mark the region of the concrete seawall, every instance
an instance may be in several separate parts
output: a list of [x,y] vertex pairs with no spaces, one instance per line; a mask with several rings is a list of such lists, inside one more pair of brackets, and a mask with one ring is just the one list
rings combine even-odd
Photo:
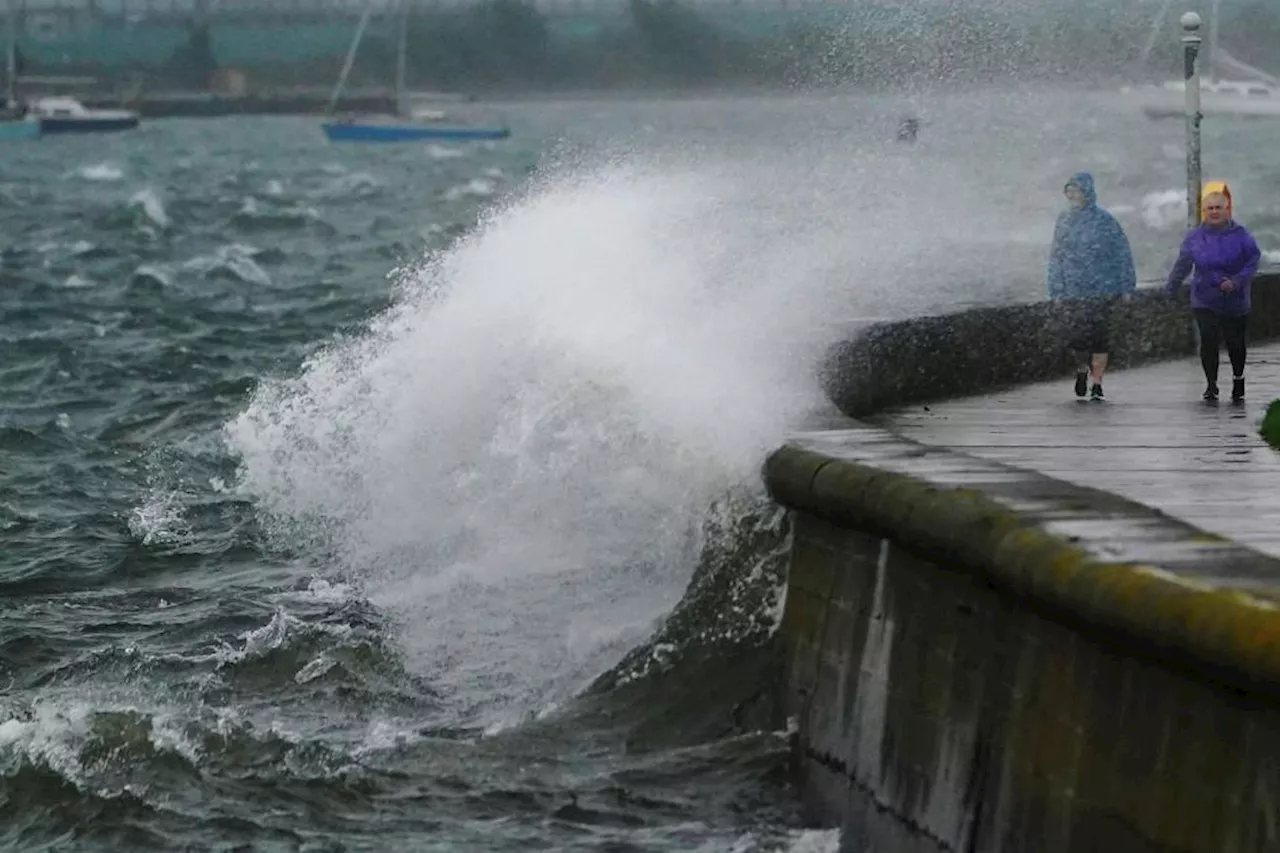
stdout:
[[[764,476],[773,499],[792,510],[795,523],[782,636],[787,648],[786,705],[797,726],[796,755],[805,799],[817,821],[843,826],[841,850],[868,853],[1133,851],[1280,851],[1280,561],[1117,496],[910,440],[854,420],[838,420],[828,429],[798,435],[768,458]],[[866,414],[892,402],[920,401],[1062,375],[1061,346],[1044,306],[1020,306],[879,326],[834,353],[830,387],[845,413]],[[1186,306],[1141,293],[1115,317],[1116,361],[1128,365],[1190,353],[1192,341]],[[1280,276],[1256,283],[1254,339],[1280,336]]]
[[[891,405],[965,396],[1066,375],[1070,368],[1064,356],[1066,337],[1052,303],[1042,303],[975,309],[960,313],[875,324],[832,350],[822,372],[827,395],[846,415],[859,418]],[[1171,300],[1159,292],[1144,290],[1118,305],[1111,323],[1112,366],[1122,368],[1188,354],[1193,350],[1192,324],[1185,295]],[[1280,336],[1280,273],[1260,274],[1254,282],[1251,338],[1268,339]]]

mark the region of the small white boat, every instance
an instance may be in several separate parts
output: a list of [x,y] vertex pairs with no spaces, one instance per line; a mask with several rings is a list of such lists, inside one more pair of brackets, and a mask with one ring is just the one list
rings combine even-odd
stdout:
[[[1202,115],[1209,117],[1233,116],[1256,118],[1280,118],[1280,89],[1260,80],[1202,80],[1201,84],[1200,105]],[[1146,87],[1129,90],[1138,100],[1144,114],[1153,119],[1180,118],[1185,115],[1185,87],[1183,81],[1170,81],[1161,86]]]
[[88,108],[75,98],[67,96],[47,96],[33,99],[28,106],[30,115],[39,121],[42,135],[80,133],[114,132],[136,128],[139,123],[139,114],[131,110],[99,109]]

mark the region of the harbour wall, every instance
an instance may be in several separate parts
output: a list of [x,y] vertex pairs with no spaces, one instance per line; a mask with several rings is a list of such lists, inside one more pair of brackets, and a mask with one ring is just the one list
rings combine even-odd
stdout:
[[[872,324],[832,349],[822,371],[827,396],[845,415],[863,417],[889,406],[967,396],[1068,375],[1073,367],[1067,356],[1068,333],[1059,303],[1037,303],[974,309],[958,313]],[[1160,290],[1143,289],[1118,303],[1112,313],[1109,332],[1111,367],[1124,368],[1192,354],[1195,345],[1192,321],[1185,293],[1179,298],[1168,298]],[[1259,273],[1253,285],[1250,337],[1258,341],[1280,337],[1280,273]]]
[[[791,511],[794,529],[781,636],[786,648],[785,707],[794,724],[794,756],[805,801],[815,821],[842,827],[841,850],[850,853],[1086,853],[1196,853],[1280,850],[1280,578],[1280,562],[1124,499],[939,448],[926,448],[852,418],[835,428],[796,436],[766,462],[765,481],[773,498]],[[1063,344],[1047,306],[1032,305],[886,324],[833,352],[828,385],[846,413],[866,416],[888,403],[953,396],[1065,374],[1070,367],[1051,358]],[[1193,344],[1186,304],[1142,293],[1115,315],[1116,361],[1131,364],[1189,354]],[[1280,276],[1256,282],[1253,339],[1280,337]]]

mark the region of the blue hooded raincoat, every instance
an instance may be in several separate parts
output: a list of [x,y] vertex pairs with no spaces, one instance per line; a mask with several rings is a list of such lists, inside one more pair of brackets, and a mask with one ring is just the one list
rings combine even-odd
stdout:
[[1098,206],[1093,177],[1086,171],[1072,177],[1066,186],[1075,185],[1083,191],[1086,200],[1083,208],[1064,211],[1057,220],[1049,259],[1047,280],[1050,299],[1088,299],[1114,297],[1128,294],[1136,288],[1136,274],[1130,245],[1121,225],[1109,212]]

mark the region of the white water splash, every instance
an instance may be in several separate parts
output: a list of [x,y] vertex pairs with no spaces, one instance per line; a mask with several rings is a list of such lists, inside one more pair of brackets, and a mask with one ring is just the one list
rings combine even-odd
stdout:
[[706,843],[697,848],[696,853],[839,853],[840,831],[836,829],[811,829],[793,831],[782,841],[760,838],[754,833],[745,833],[727,845],[715,842]]
[[131,534],[144,546],[178,543],[190,535],[190,528],[185,516],[187,497],[180,492],[170,489],[152,486],[148,491],[142,502],[131,510],[127,523]]
[[82,704],[66,707],[39,705],[29,719],[9,718],[0,723],[0,768],[7,772],[23,761],[46,766],[70,780],[78,782],[81,776],[80,743],[88,734],[91,709]]
[[9,777],[23,765],[47,768],[81,791],[110,799],[128,793],[136,797],[146,796],[147,786],[133,784],[119,770],[136,759],[129,752],[149,748],[172,759],[177,757],[193,768],[204,765],[208,749],[217,749],[216,742],[234,736],[276,739],[295,746],[301,740],[272,720],[245,720],[235,707],[195,715],[190,705],[178,702],[145,703],[145,708],[110,691],[54,690],[27,708],[0,711],[0,771]]
[[1186,219],[1187,203],[1185,190],[1169,190],[1146,194],[1142,200],[1142,220],[1147,227],[1156,230],[1169,230],[1184,224]]
[[794,833],[789,844],[785,849],[786,853],[835,853],[839,850],[840,836],[839,830],[829,829],[825,830],[805,830]]
[[580,644],[589,636],[618,647],[607,626],[634,625],[639,638],[678,597],[689,567],[684,558],[690,524],[724,485],[753,477],[763,453],[779,438],[790,416],[818,401],[807,362],[794,356],[807,345],[777,323],[787,297],[778,280],[757,278],[759,256],[725,264],[730,243],[738,254],[749,249],[728,227],[714,188],[700,181],[613,173],[547,191],[498,217],[449,255],[413,274],[399,307],[377,321],[368,337],[322,352],[296,379],[265,383],[244,415],[228,426],[227,437],[243,459],[240,486],[254,495],[290,545],[307,540],[337,553],[344,567],[364,574],[373,600],[401,615],[408,656],[471,703],[526,700],[559,676],[575,685],[602,666]]
[[[565,179],[549,179],[444,255],[406,274],[402,299],[361,338],[337,343],[313,357],[296,377],[266,381],[224,435],[241,460],[238,487],[256,500],[268,529],[283,545],[331,556],[344,574],[361,576],[371,601],[398,617],[406,664],[427,676],[467,714],[488,725],[552,704],[613,663],[677,602],[693,564],[692,531],[713,498],[732,485],[758,482],[760,462],[793,423],[823,402],[815,377],[816,360],[861,305],[904,310],[931,297],[927,285],[904,290],[920,246],[907,225],[933,229],[933,252],[991,229],[959,216],[987,192],[978,179],[923,211],[917,197],[936,196],[937,177],[900,158],[852,172],[842,157],[808,185],[772,164],[697,170],[612,167]],[[879,209],[869,215],[859,199],[875,196]]]

